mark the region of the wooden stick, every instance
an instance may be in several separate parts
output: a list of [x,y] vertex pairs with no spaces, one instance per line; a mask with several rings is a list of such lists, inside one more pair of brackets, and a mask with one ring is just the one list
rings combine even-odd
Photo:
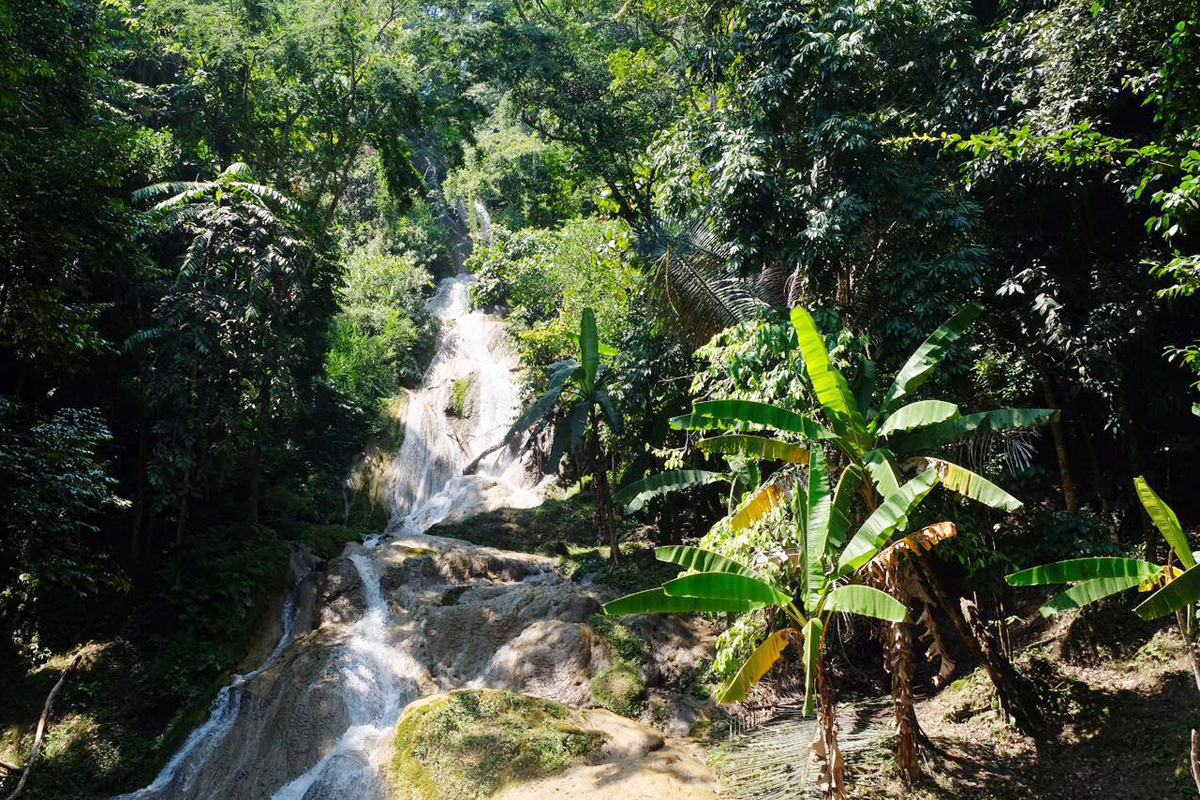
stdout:
[[78,665],[84,653],[80,651],[62,673],[47,697],[37,727],[33,747],[22,771],[21,777],[14,791],[7,796],[6,800],[14,800],[21,794],[25,787],[44,741],[44,737],[48,719],[52,710],[53,703],[65,682],[68,675]]

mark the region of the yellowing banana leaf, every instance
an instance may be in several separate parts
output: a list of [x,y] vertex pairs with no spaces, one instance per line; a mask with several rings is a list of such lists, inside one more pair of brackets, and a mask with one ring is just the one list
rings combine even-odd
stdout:
[[762,485],[750,498],[743,502],[734,514],[728,518],[728,525],[731,532],[747,527],[763,517],[786,500],[788,494],[777,484],[772,482]]
[[778,660],[783,652],[790,643],[790,635],[799,632],[792,628],[775,631],[759,646],[743,664],[718,699],[718,704],[724,704],[738,702],[744,699],[750,688],[754,686]]
[[907,617],[907,609],[904,604],[887,593],[866,585],[853,584],[840,586],[832,591],[826,598],[824,607],[828,610],[853,613],[893,622],[904,622]]
[[766,604],[785,605],[791,602],[791,598],[761,579],[734,573],[718,572],[702,572],[688,575],[671,580],[664,584],[663,589],[671,597],[693,597],[743,600]]
[[1156,578],[1162,573],[1162,568],[1152,563],[1138,559],[1122,557],[1086,557],[1065,560],[1022,570],[1006,576],[1006,581],[1013,586],[1020,586],[1069,583],[1107,578],[1136,578],[1135,586]]
[[709,454],[733,454],[752,457],[763,460],[785,461],[793,464],[804,465],[809,462],[809,449],[801,444],[783,441],[764,436],[748,434],[729,434],[702,440],[697,444],[701,450]]
[[955,404],[937,400],[925,400],[908,404],[893,412],[883,423],[878,433],[879,436],[885,437],[896,431],[909,430],[923,427],[948,420],[959,414],[958,408]]
[[1154,619],[1191,605],[1200,600],[1200,564],[1188,568],[1183,574],[1164,586],[1135,608],[1135,612],[1144,620]]
[[655,553],[657,559],[663,561],[680,565],[686,568],[700,572],[726,572],[739,574],[751,577],[760,577],[751,569],[732,559],[711,551],[695,547],[680,545],[657,547]]
[[1149,486],[1143,477],[1137,477],[1134,481],[1138,496],[1150,517],[1186,568],[1193,567],[1196,563],[1178,518],[1173,511]]
[[1075,585],[1059,595],[1038,609],[1041,615],[1047,617],[1064,610],[1079,607],[1119,592],[1138,586],[1140,582],[1136,576],[1122,576],[1091,579]]
[[1016,511],[1022,506],[1022,502],[983,477],[959,465],[937,458],[910,459],[908,463],[920,464],[936,470],[941,484],[950,490],[994,508],[1010,512]]
[[632,594],[606,603],[603,607],[605,614],[609,616],[616,616],[632,614],[706,612],[740,612],[762,607],[763,603],[753,601],[679,596],[670,596],[661,587]]

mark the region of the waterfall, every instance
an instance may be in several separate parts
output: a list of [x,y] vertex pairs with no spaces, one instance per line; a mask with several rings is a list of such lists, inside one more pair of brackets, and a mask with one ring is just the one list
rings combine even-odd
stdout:
[[229,732],[238,716],[241,698],[241,687],[271,666],[292,642],[295,625],[299,616],[299,594],[303,583],[309,577],[306,573],[296,583],[288,594],[281,612],[282,634],[275,647],[260,666],[246,675],[235,675],[231,683],[221,689],[213,701],[209,716],[205,722],[193,731],[148,787],[122,796],[113,800],[144,800],[167,796],[165,790],[171,786],[177,786],[184,791],[189,790],[200,772]]
[[[284,634],[266,662],[257,671],[237,678],[219,693],[208,720],[195,730],[151,785],[124,798],[272,797],[276,800],[382,800],[385,793],[380,776],[381,760],[403,708],[430,683],[429,671],[400,642],[380,579],[388,556],[387,535],[419,536],[433,524],[503,506],[528,508],[540,502],[540,495],[518,458],[517,445],[498,447],[519,411],[519,391],[512,377],[519,364],[509,349],[503,322],[469,308],[468,291],[472,276],[465,274],[443,279],[428,306],[442,324],[436,352],[419,388],[411,393],[391,491],[392,517],[385,536],[372,536],[348,556],[357,586],[361,588],[363,610],[355,622],[326,624],[334,643],[314,656],[312,642],[288,652],[296,615],[293,597],[285,608]],[[534,583],[556,579],[540,566],[529,573]],[[461,474],[465,466],[490,449],[470,476]],[[288,740],[294,727],[298,738],[308,737],[301,747]],[[319,664],[301,663],[308,654]],[[319,668],[318,678],[304,671]],[[311,732],[323,725],[337,728]]]

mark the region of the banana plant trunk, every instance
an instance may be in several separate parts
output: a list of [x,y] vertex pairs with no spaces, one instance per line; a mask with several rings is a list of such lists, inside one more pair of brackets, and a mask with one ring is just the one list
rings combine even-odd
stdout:
[[591,461],[592,465],[596,514],[597,533],[600,541],[608,541],[610,545],[610,562],[615,565],[622,561],[617,536],[614,509],[608,480],[606,459],[604,455],[599,433],[599,427],[594,404],[589,412],[590,424],[593,444]]
[[918,726],[915,711],[912,687],[914,667],[913,662],[913,642],[909,623],[888,623],[885,627],[885,664],[890,675],[897,735],[896,762],[901,778],[906,785],[912,785],[920,776],[917,748]]
[[817,659],[815,680],[818,700],[816,737],[810,748],[811,761],[817,770],[815,781],[825,800],[846,800],[846,792],[843,760],[838,741],[838,726],[836,716],[836,703],[826,670],[823,655]]

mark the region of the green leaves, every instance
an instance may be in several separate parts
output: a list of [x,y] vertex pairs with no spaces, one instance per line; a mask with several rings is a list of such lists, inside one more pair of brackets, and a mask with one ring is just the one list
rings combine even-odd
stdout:
[[632,514],[639,510],[652,498],[670,492],[729,479],[724,473],[690,469],[668,471],[635,481],[613,493],[613,500],[617,505],[626,504],[625,514]]
[[785,461],[794,464],[803,465],[809,463],[809,449],[803,445],[750,434],[729,434],[702,440],[697,444],[701,450],[709,454],[733,454],[767,460]]
[[1180,523],[1174,512],[1149,486],[1143,477],[1136,477],[1134,483],[1138,496],[1150,517],[1185,567],[1190,568],[1196,563]]
[[693,403],[693,413],[671,419],[672,428],[694,430],[735,428],[746,424],[761,425],[775,430],[798,434],[809,440],[833,438],[832,433],[808,417],[778,406],[749,400],[712,400]]
[[1193,565],[1172,581],[1160,589],[1134,609],[1141,619],[1149,620],[1155,619],[1183,608],[1200,600],[1200,565]]
[[884,399],[882,406],[884,410],[890,409],[898,401],[921,385],[933,371],[945,356],[951,346],[960,338],[962,334],[982,313],[983,307],[977,302],[963,308],[932,333],[928,339],[914,352],[898,373]]
[[582,310],[579,342],[581,355],[581,362],[584,374],[581,382],[585,393],[590,393],[596,385],[596,381],[599,364],[599,340],[594,311],[589,307]]
[[858,614],[892,622],[904,622],[907,618],[907,609],[904,604],[887,593],[866,585],[853,584],[840,586],[830,593],[826,599],[825,606],[827,610]]
[[865,439],[864,424],[852,394],[843,376],[831,363],[821,335],[808,311],[802,307],[798,306],[791,310],[791,320],[796,330],[801,351],[815,394],[834,423],[834,427],[846,444],[860,452]]
[[826,550],[832,510],[832,493],[824,457],[820,450],[813,450],[810,467],[806,507],[807,521],[805,527],[805,607],[810,610],[815,608],[827,584],[826,567]]
[[674,545],[656,548],[655,553],[657,559],[663,561],[680,565],[686,568],[702,572],[723,572],[739,574],[749,577],[759,577],[754,571],[738,562],[714,552],[695,547],[680,545]]
[[790,634],[800,633],[792,628],[785,628],[774,632],[762,643],[743,664],[718,699],[718,704],[734,703],[744,699],[747,693],[778,660],[790,642]]
[[763,603],[745,600],[667,595],[662,587],[629,595],[607,603],[603,607],[605,614],[609,616],[616,616],[632,614],[705,612],[742,612],[762,607]]
[[1070,588],[1039,608],[1039,613],[1043,616],[1048,617],[1061,611],[1076,608],[1141,584],[1140,580],[1134,576],[1098,578],[1082,582]]
[[971,414],[953,418],[941,423],[912,431],[898,433],[891,438],[891,448],[900,455],[918,455],[932,451],[939,447],[962,439],[969,435],[1015,428],[1024,428],[1048,423],[1057,416],[1058,410],[1042,408],[1014,409],[1009,408]]
[[703,572],[684,576],[667,582],[663,587],[668,596],[681,597],[694,597],[749,601],[757,603],[785,606],[791,603],[791,598],[776,589],[761,579],[735,573],[715,572]]
[[958,408],[955,404],[936,400],[925,400],[908,404],[894,412],[886,419],[878,432],[879,436],[886,437],[893,432],[918,428],[945,421],[958,415]]
[[907,526],[907,514],[927,495],[938,479],[935,470],[927,470],[908,482],[897,491],[885,498],[884,502],[873,512],[843,551],[839,561],[837,574],[841,575],[858,568],[869,561],[882,547],[897,528]]
[[1023,586],[1064,583],[1104,578],[1137,578],[1135,585],[1145,583],[1158,577],[1162,571],[1160,566],[1139,559],[1120,557],[1087,557],[1060,561],[1023,570],[1007,575],[1005,579],[1010,586]]

